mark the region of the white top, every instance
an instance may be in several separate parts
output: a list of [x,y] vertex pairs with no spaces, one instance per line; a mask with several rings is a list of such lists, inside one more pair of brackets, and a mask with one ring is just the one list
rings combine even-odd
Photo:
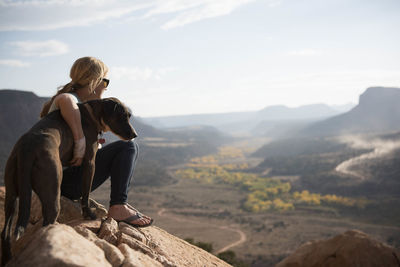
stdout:
[[[53,112],[51,111],[59,110],[59,108],[55,101],[53,101],[49,109],[48,113]],[[71,93],[65,93],[68,94],[75,103],[80,103],[80,102],[77,96],[75,95],[77,94]],[[99,149],[102,148],[102,144],[98,143],[98,147]]]
[[[59,108],[57,104],[56,105],[56,101],[53,100],[53,101],[49,109],[48,113],[53,112],[51,111],[59,110]],[[80,102],[77,96],[75,95],[77,94],[71,93],[65,93],[69,95],[70,95],[74,102],[76,103],[80,103]]]

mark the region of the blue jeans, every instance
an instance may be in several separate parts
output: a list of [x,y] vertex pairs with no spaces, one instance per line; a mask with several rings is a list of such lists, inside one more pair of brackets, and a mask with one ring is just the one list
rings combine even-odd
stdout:
[[[133,140],[129,141],[116,141],[105,146],[97,151],[95,162],[95,172],[91,189],[93,191],[106,181],[110,176],[111,178],[110,206],[117,204],[126,204],[131,181],[138,157],[139,149],[138,144]],[[82,180],[81,167],[69,167],[63,171],[63,177],[60,194],[70,199],[78,199],[81,197],[82,187]]]

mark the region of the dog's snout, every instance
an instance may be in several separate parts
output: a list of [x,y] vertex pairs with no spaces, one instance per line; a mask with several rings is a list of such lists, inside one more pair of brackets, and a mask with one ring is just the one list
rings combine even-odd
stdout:
[[132,135],[131,139],[136,138],[138,135],[135,129],[132,128],[131,137]]
[[137,137],[138,135],[134,128],[130,127],[128,128],[130,129],[127,129],[123,132],[120,134],[119,135],[122,139],[127,140],[131,140]]

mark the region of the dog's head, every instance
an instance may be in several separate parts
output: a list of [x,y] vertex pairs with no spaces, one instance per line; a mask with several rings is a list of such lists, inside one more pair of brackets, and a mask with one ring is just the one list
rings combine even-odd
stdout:
[[111,131],[122,139],[126,140],[130,140],[137,137],[137,133],[132,126],[129,121],[131,114],[127,108],[116,98],[106,98],[101,100],[102,104],[102,124],[106,127],[105,131],[109,130]]

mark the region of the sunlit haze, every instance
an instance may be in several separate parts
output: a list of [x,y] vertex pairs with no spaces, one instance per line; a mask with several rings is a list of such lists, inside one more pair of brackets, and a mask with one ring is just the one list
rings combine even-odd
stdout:
[[40,96],[52,96],[57,87],[69,82],[69,69],[77,58],[84,56],[94,56],[105,62],[109,67],[110,86],[105,96],[116,96],[131,107],[135,115],[145,117],[154,116],[258,110],[267,106],[280,104],[292,107],[316,103],[325,103],[331,105],[357,103],[359,95],[369,86],[385,86],[400,87],[400,0],[238,0],[148,0],[144,1],[118,0],[48,0],[22,1],[0,0],[0,89],[15,89],[31,91]]

